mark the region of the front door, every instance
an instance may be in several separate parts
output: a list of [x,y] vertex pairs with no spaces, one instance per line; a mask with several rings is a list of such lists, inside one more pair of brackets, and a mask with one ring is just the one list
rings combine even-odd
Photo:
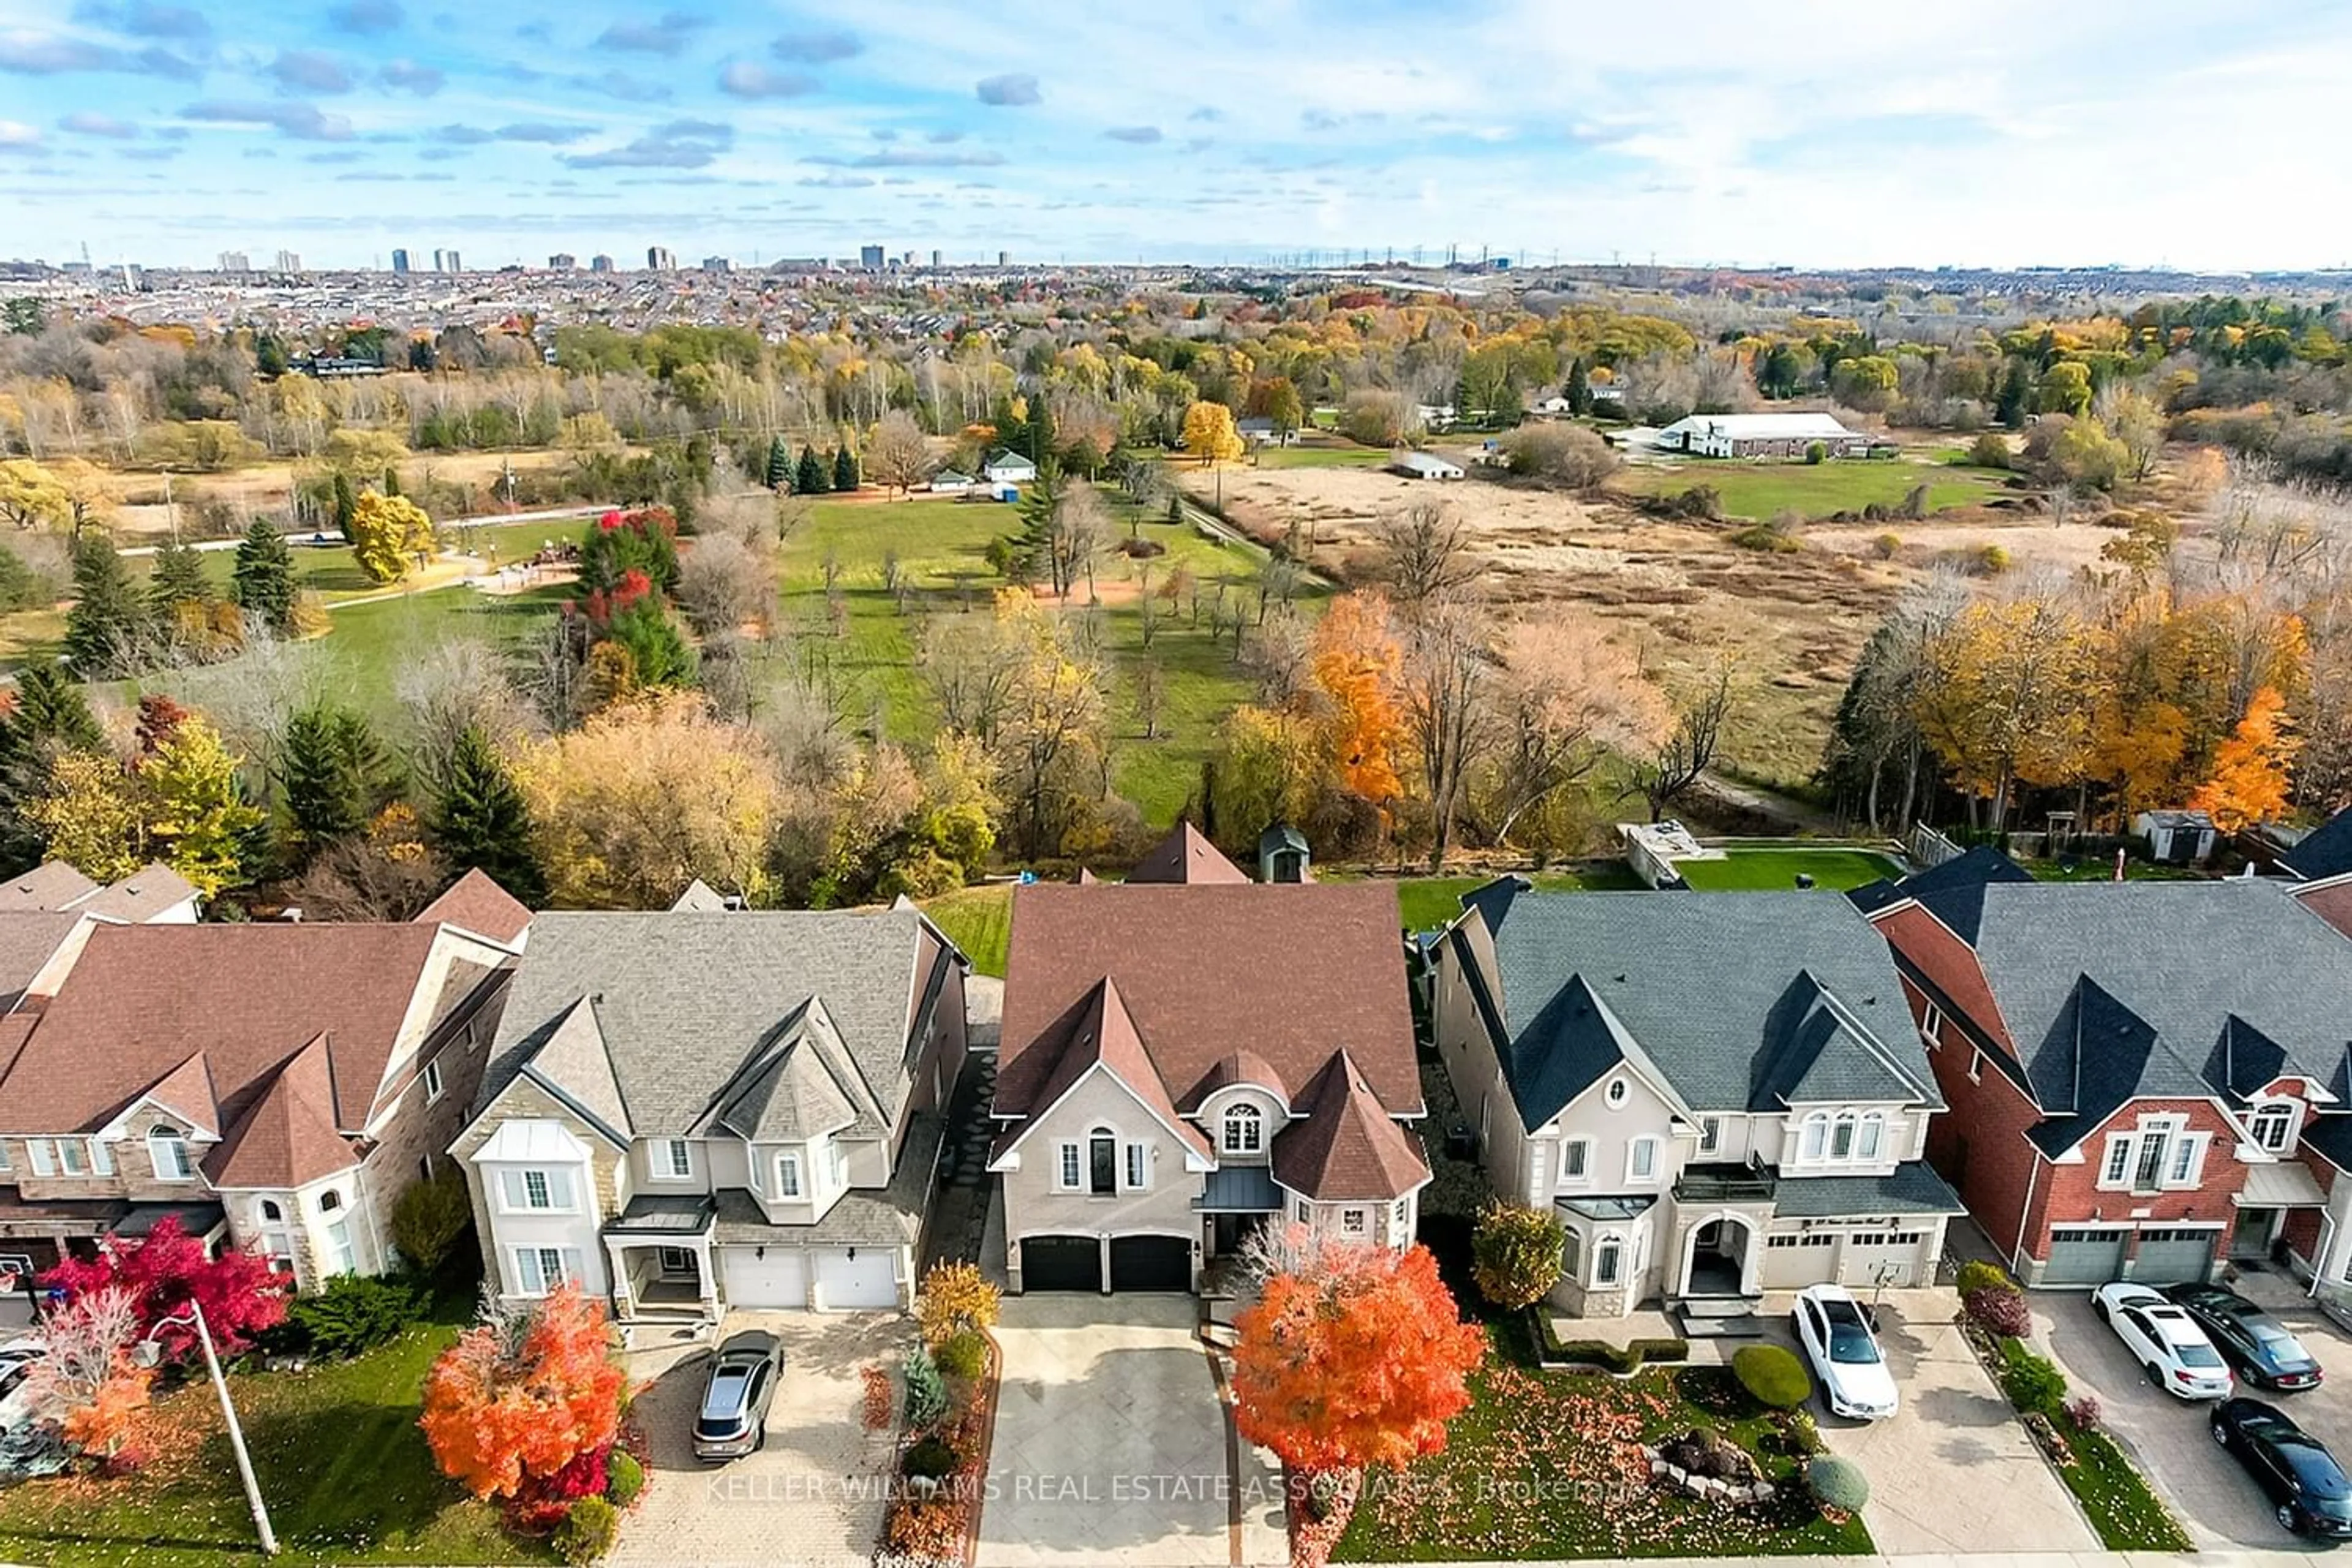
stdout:
[[693,1250],[685,1248],[664,1247],[659,1249],[659,1269],[661,1277],[667,1280],[696,1280],[699,1279],[699,1271]]
[[2269,1256],[2282,1211],[2272,1208],[2247,1207],[2240,1210],[2231,1248],[2231,1257],[2237,1260],[2263,1260]]

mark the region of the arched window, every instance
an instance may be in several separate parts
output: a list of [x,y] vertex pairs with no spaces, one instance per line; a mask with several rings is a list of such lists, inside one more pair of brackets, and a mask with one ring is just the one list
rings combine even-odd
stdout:
[[169,1124],[160,1124],[152,1128],[146,1135],[152,1171],[159,1180],[184,1181],[193,1178],[194,1171],[185,1133]]
[[264,1221],[269,1223],[281,1223],[284,1216],[280,1205],[273,1200],[264,1199],[260,1205],[260,1213]]
[[1830,1154],[1832,1159],[1843,1160],[1852,1157],[1856,1129],[1856,1118],[1851,1111],[1840,1114],[1835,1120],[1832,1135]]
[[1800,1147],[1801,1159],[1810,1161],[1822,1158],[1825,1151],[1829,1120],[1826,1113],[1817,1111],[1807,1115],[1802,1123]]
[[1089,1192],[1096,1195],[1111,1195],[1117,1192],[1118,1159],[1118,1141],[1115,1133],[1108,1128],[1098,1128],[1090,1134],[1089,1152],[1090,1178]]
[[1618,1236],[1612,1234],[1602,1237],[1596,1247],[1591,1283],[1596,1288],[1612,1287],[1621,1284],[1622,1241]]
[[333,1190],[330,1190],[321,1194],[319,1200],[319,1207],[321,1212],[331,1212],[338,1209],[342,1205],[339,1193]]
[[2251,1131],[2253,1142],[2266,1151],[2275,1154],[2284,1154],[2292,1144],[2296,1115],[2294,1105],[2284,1101],[2270,1101],[2257,1108],[2251,1120]]
[[1223,1113],[1222,1141],[1223,1150],[1228,1153],[1255,1153],[1263,1148],[1263,1114],[1257,1106],[1247,1103],[1237,1103]]
[[1865,1161],[1879,1160],[1885,1128],[1885,1118],[1882,1112],[1872,1111],[1864,1114],[1861,1119],[1856,1147],[1857,1158]]

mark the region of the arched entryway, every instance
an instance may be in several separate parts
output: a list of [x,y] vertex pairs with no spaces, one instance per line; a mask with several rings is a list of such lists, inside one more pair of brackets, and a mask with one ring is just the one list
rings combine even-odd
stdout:
[[1692,1226],[1685,1236],[1681,1297],[1737,1296],[1747,1294],[1756,1238],[1755,1223],[1743,1215],[1727,1213],[1712,1216]]

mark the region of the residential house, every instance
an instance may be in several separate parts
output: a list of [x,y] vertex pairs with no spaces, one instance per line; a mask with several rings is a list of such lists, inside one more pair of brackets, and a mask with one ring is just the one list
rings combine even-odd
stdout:
[[1927,1150],[2000,1254],[2027,1284],[2077,1287],[2123,1277],[2158,1283],[2206,1279],[2228,1260],[2280,1256],[2340,1277],[2352,1237],[2343,1223],[2352,1187],[2337,1179],[2352,1154],[2346,1049],[2352,1010],[2352,944],[2276,882],[2263,880],[2038,883],[1988,848],[1924,873],[1853,895],[1891,946],[1951,1115],[1937,1120]]
[[1039,475],[1034,462],[1024,455],[1010,449],[1001,449],[991,456],[983,467],[982,477],[992,485],[1022,485],[1034,482]]
[[1929,1284],[1958,1199],[1924,1162],[1931,1120],[1944,1107],[1885,945],[1844,899],[1821,892],[1533,893],[1525,880],[1506,878],[1475,892],[1433,950],[1433,1023],[1442,1061],[1490,1184],[1507,1199],[1554,1212],[1567,1228],[1564,1276],[1551,1299],[1568,1313],[1620,1316],[1654,1299],[1742,1298],[1831,1280],[1860,1286]]
[[952,468],[946,468],[934,473],[924,487],[931,493],[949,494],[966,494],[978,488],[980,481],[972,476]]
[[[389,1217],[402,1192],[430,1171],[457,1128],[484,1066],[515,955],[513,944],[435,919],[391,923],[91,924],[79,955],[50,999],[5,1018],[7,1068],[0,1079],[0,1266],[39,1270],[107,1236],[142,1236],[166,1215],[213,1244],[257,1248],[306,1289],[340,1272],[380,1273],[394,1264]],[[496,914],[474,888],[470,923],[513,929],[520,905]]]
[[1410,1246],[1429,1168],[1412,1127],[1424,1116],[1392,884],[1254,883],[1188,824],[1180,826],[1124,882],[1020,886],[1013,896],[991,1168],[1002,1176],[1009,1277],[1015,1289],[1193,1289],[1209,1261],[1235,1254],[1254,1230],[1272,1222],[1370,1245]]
[[100,884],[66,862],[49,861],[0,885],[0,912],[68,912],[118,923],[194,923],[198,917],[199,890],[167,867],[152,863],[113,884]]
[[1297,443],[1298,432],[1295,429],[1279,429],[1270,416],[1248,416],[1236,421],[1236,432],[1244,441],[1253,447],[1271,445],[1286,447]]
[[2289,890],[2297,900],[2338,930],[2352,934],[2352,808],[2347,808],[2274,855],[2277,870],[2289,879]]
[[942,1112],[964,1058],[966,958],[910,905],[887,911],[701,911],[550,913],[538,916],[472,1116],[449,1147],[468,1173],[488,1278],[502,1300],[533,1299],[567,1278],[609,1301],[622,1321],[673,1314],[712,1321],[727,1308],[892,1308],[908,1300],[924,1208],[941,1142]]
[[1847,428],[1828,414],[1769,413],[1692,415],[1659,430],[1654,443],[1664,448],[1712,458],[1803,458],[1815,443],[1822,445],[1832,458],[1866,458],[1872,446],[1868,437]]

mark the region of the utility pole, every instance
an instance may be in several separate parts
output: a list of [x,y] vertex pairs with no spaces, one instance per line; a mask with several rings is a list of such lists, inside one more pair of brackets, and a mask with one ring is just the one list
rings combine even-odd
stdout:
[[208,1372],[222,1409],[226,1428],[263,1552],[275,1557],[279,1547],[265,1501],[260,1492],[243,1434],[201,1306],[192,1298],[184,1313],[174,1313],[158,1321],[133,1355],[150,1367],[161,1359],[161,1348],[155,1337],[163,1328],[191,1321],[197,1331]]

